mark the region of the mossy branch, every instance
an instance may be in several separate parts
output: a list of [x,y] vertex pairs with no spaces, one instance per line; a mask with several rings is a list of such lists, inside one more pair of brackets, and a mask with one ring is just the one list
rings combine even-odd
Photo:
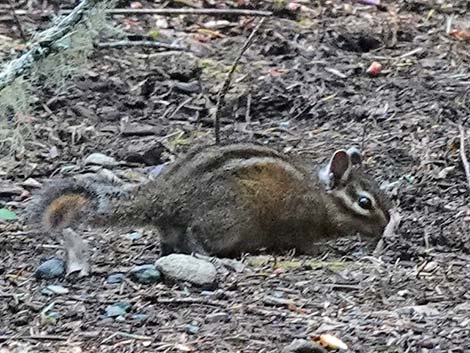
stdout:
[[8,63],[0,74],[0,91],[9,85],[18,77],[26,73],[33,65],[37,61],[46,57],[51,53],[60,50],[60,46],[55,45],[57,41],[61,39],[69,33],[82,19],[87,10],[95,6],[101,0],[83,0],[71,13],[62,19],[54,26],[36,35],[33,40],[29,50],[20,57]]

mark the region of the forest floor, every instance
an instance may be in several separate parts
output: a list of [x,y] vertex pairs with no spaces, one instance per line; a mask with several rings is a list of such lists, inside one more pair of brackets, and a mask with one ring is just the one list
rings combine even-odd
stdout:
[[[460,152],[459,124],[467,134],[467,155],[470,159],[470,38],[470,8],[467,0],[446,1],[414,0],[385,1],[388,11],[338,0],[325,2],[298,1],[296,6],[268,1],[225,1],[230,7],[245,3],[261,10],[271,10],[274,3],[289,7],[268,18],[239,64],[222,114],[222,141],[257,141],[290,153],[302,154],[317,162],[324,162],[335,149],[356,145],[363,149],[367,170],[387,186],[403,219],[394,234],[384,239],[381,252],[357,237],[333,241],[328,251],[317,258],[266,255],[244,258],[249,270],[221,278],[217,291],[204,291],[184,283],[144,285],[127,280],[117,285],[105,283],[110,273],[125,272],[136,265],[155,262],[159,255],[158,235],[150,230],[123,231],[91,230],[85,233],[93,251],[91,276],[81,279],[36,280],[32,275],[42,261],[61,252],[58,240],[25,229],[20,221],[0,223],[0,352],[279,352],[296,338],[312,339],[322,333],[331,333],[347,344],[350,352],[436,352],[469,353],[470,345],[470,196]],[[113,16],[114,24],[142,38],[150,32],[159,39],[189,49],[185,51],[160,51],[146,47],[104,48],[94,51],[85,70],[71,78],[59,92],[38,85],[29,121],[32,135],[10,156],[0,157],[0,204],[20,214],[36,184],[53,177],[74,175],[97,170],[82,161],[95,151],[120,161],[111,171],[122,179],[138,181],[154,166],[174,158],[198,141],[214,141],[212,115],[217,95],[226,74],[258,19],[233,16]],[[4,62],[18,54],[20,37],[13,17],[5,10],[0,17],[0,35],[11,42],[5,40],[0,53]],[[26,29],[47,26],[47,18],[27,7],[28,2],[19,2],[20,20]],[[105,316],[108,305],[123,302],[129,304],[128,313],[118,318]],[[44,295],[44,288],[54,283],[68,290],[60,295]],[[375,78],[365,72],[374,60],[382,64],[382,72]],[[156,7],[155,1],[142,2],[143,7]]]

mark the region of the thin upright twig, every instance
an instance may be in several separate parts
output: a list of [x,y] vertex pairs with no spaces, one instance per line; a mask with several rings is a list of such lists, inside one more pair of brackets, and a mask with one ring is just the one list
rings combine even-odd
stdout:
[[14,21],[15,21],[19,31],[22,39],[25,43],[27,42],[27,38],[24,31],[21,23],[16,13],[15,14],[15,9],[12,0],[8,0],[8,3],[10,7]]
[[467,158],[465,151],[465,132],[462,125],[459,125],[458,128],[459,128],[460,136],[460,155],[464,168],[465,173],[466,175],[468,187],[470,190],[470,165]]
[[217,97],[217,101],[216,108],[214,116],[214,126],[215,138],[216,144],[220,144],[220,121],[221,107],[224,102],[225,96],[230,86],[232,79],[233,75],[240,60],[243,55],[252,43],[254,40],[256,34],[263,24],[266,18],[262,18],[258,23],[244,44],[239,54],[234,61],[220,90]]

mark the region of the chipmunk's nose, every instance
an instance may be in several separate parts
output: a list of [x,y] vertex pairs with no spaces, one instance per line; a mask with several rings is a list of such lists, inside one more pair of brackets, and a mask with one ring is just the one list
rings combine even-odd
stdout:
[[367,235],[374,237],[378,237],[382,236],[386,228],[390,221],[391,217],[390,213],[387,211],[383,211],[385,212],[379,212],[373,223],[370,228],[369,234]]

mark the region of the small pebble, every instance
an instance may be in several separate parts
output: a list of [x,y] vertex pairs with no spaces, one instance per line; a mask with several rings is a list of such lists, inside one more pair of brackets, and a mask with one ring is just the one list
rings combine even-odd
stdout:
[[142,233],[140,232],[134,231],[136,232],[132,232],[125,235],[125,237],[129,240],[133,241],[138,240],[142,237]]
[[191,323],[185,326],[185,329],[186,333],[191,334],[193,335],[198,333],[200,329],[200,328],[197,322],[191,322]]
[[47,295],[58,295],[65,294],[69,293],[69,290],[66,288],[62,286],[58,285],[48,285],[48,286],[42,289],[41,292],[42,294]]
[[219,312],[221,313],[215,313],[207,315],[206,314],[205,321],[207,323],[225,322],[229,322],[231,319],[231,318],[230,314],[223,312]]
[[166,166],[165,164],[161,164],[154,167],[150,170],[150,174],[151,178],[155,178],[158,177],[165,168]]
[[65,262],[61,259],[56,258],[52,258],[39,265],[35,272],[34,276],[38,279],[51,279],[59,277],[65,272]]
[[155,265],[149,264],[138,266],[131,270],[130,275],[131,279],[138,283],[147,284],[151,284],[159,282],[161,278],[161,273],[156,269]]
[[113,273],[109,275],[106,280],[106,283],[111,284],[117,284],[122,283],[125,277],[126,276],[122,273]]
[[131,306],[129,303],[125,302],[121,302],[119,303],[113,304],[106,307],[106,316],[109,317],[117,317],[125,315],[128,310]]
[[224,299],[228,296],[227,295],[224,290],[220,289],[218,289],[214,291],[209,291],[207,290],[201,291],[200,295],[207,297],[211,299]]
[[290,122],[288,121],[284,121],[286,122],[280,122],[279,125],[281,128],[287,128],[285,129],[289,128],[290,124]]
[[367,70],[367,74],[372,77],[376,77],[379,76],[382,70],[382,66],[379,62],[373,61]]

